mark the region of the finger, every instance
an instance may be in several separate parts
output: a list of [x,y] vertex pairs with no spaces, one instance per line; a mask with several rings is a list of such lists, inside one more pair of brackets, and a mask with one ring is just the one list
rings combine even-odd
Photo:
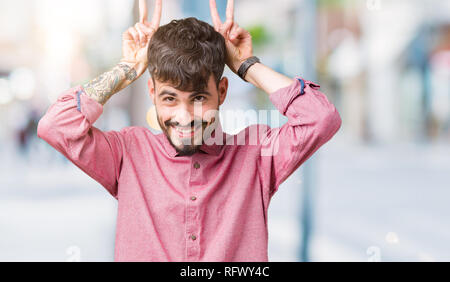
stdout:
[[122,36],[123,40],[131,41],[135,41],[134,40],[130,32],[128,31],[130,30],[128,30],[124,32]]
[[233,24],[233,27],[231,28],[230,35],[230,39],[233,40],[239,38],[242,33],[243,33],[244,29],[238,26],[240,25],[237,24]]
[[150,26],[156,30],[159,27],[161,18],[162,10],[162,0],[156,0],[155,7],[155,8]]
[[231,42],[236,45],[237,44],[239,43],[247,37],[247,31],[246,31],[243,29],[240,28],[231,34],[230,39]]
[[234,0],[229,0],[227,1],[226,16],[226,20],[229,21],[234,21]]
[[222,24],[222,25],[219,30],[219,34],[220,32],[227,40],[228,38],[230,29],[232,28],[233,24],[233,22],[225,22],[225,24]]
[[144,23],[146,20],[147,22],[148,17],[147,0],[139,0],[139,22]]
[[219,31],[219,29],[222,24],[219,13],[218,12],[216,2],[215,0],[210,0],[210,11],[213,23],[216,30],[217,31]]
[[233,39],[235,35],[236,31],[238,27],[238,24],[237,23],[233,23],[231,29],[230,27],[229,35],[230,39]]
[[143,32],[138,24],[136,24],[135,27],[136,31],[137,30],[139,38],[140,45],[144,45],[147,41],[147,38],[145,33]]
[[139,26],[140,30],[148,37],[151,37],[154,32],[154,29],[142,23],[138,23],[135,25]]
[[137,31],[137,30],[133,27],[128,30],[131,35],[133,37],[133,41],[137,44],[140,45],[139,39],[139,35]]

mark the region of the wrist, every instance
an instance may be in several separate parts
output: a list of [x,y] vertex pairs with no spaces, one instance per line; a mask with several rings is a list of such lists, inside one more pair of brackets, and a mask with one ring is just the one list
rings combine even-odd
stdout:
[[260,63],[260,59],[259,58],[255,56],[251,56],[242,62],[239,67],[237,72],[238,76],[242,79],[247,82],[249,82],[246,78],[248,71],[256,64]]
[[121,59],[119,63],[120,64],[128,66],[130,69],[134,70],[135,74],[136,74],[134,78],[132,76],[127,78],[132,82],[141,76],[145,71],[148,67],[148,64],[145,62],[135,62],[129,61],[125,59]]
[[264,70],[265,68],[265,66],[260,62],[252,65],[247,71],[244,78],[245,81],[252,84],[256,87],[261,88],[259,84],[258,77]]

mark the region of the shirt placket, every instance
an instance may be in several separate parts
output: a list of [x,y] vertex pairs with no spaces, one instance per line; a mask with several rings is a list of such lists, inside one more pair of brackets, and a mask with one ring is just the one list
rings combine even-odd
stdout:
[[191,159],[190,168],[190,176],[188,192],[186,200],[186,204],[187,208],[186,213],[187,221],[186,232],[187,248],[186,253],[188,261],[198,261],[200,253],[200,238],[201,240],[199,211],[198,207],[199,201],[197,192],[202,182],[202,164],[194,155]]

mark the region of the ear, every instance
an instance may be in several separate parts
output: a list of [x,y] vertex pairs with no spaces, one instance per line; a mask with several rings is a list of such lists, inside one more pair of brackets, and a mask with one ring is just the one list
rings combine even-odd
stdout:
[[225,100],[227,93],[228,85],[228,81],[227,77],[223,77],[219,83],[219,87],[218,91],[219,95],[219,106],[223,104]]
[[150,97],[153,103],[154,105],[155,103],[155,84],[154,86],[153,81],[151,77],[148,80],[148,86]]

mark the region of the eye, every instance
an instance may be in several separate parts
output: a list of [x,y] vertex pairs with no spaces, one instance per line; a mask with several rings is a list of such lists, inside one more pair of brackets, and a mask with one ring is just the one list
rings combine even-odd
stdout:
[[206,100],[206,97],[204,96],[197,96],[193,99],[196,101],[202,102]]
[[162,100],[164,101],[171,102],[175,100],[175,98],[173,97],[168,96],[170,97],[166,97]]

